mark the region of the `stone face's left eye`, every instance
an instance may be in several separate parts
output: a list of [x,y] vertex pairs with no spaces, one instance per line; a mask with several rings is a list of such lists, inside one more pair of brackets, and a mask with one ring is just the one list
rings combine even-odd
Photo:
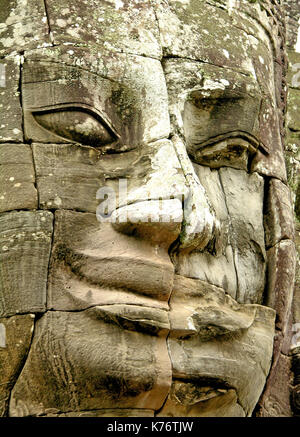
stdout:
[[89,112],[87,112],[79,108],[63,109],[57,110],[38,111],[33,113],[33,115],[38,124],[47,130],[65,139],[94,147],[101,147],[112,143],[118,140],[116,136],[105,122],[101,120],[101,121]]

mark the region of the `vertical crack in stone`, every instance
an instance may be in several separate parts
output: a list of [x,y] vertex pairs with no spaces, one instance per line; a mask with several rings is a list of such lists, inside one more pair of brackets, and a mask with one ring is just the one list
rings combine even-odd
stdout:
[[240,406],[243,411],[245,415],[245,417],[249,417],[249,415],[247,415],[247,414],[244,407],[243,406],[240,402],[239,397],[237,391],[236,392],[237,397],[236,404]]
[[19,101],[21,112],[21,117],[22,117],[21,121],[22,135],[22,140],[24,144],[25,142],[24,122],[24,114],[22,98],[22,79],[23,69],[24,55],[24,51],[21,51],[19,57],[19,76],[18,87],[17,91],[19,94]]
[[[165,399],[164,399],[162,404],[160,408],[154,411],[154,417],[158,417],[156,416],[162,411],[166,404],[168,400],[172,384],[172,380],[171,383],[171,385],[167,394],[166,395]],[[169,348],[168,345],[168,341],[167,344],[167,348],[169,356],[170,356]],[[169,335],[169,333],[167,337],[166,341],[168,339]],[[173,376],[172,379],[173,381]]]
[[151,4],[153,9],[153,11],[157,25],[158,33],[159,37],[159,41],[161,50],[161,58],[163,58],[163,51],[161,35],[160,29],[160,25],[159,20],[157,14],[156,7],[158,6],[157,1],[157,0],[155,1],[151,0]]
[[37,196],[37,208],[40,209],[40,198],[38,186],[37,173],[37,167],[36,165],[34,153],[32,144],[30,144],[31,152],[32,156],[32,160],[34,172],[34,186],[36,190]]
[[232,248],[233,254],[233,265],[235,270],[236,278],[236,293],[235,300],[239,301],[240,294],[239,285],[239,280],[236,263],[235,257],[236,251],[236,249],[232,243],[231,237],[233,233],[233,228],[230,215],[229,210],[227,203],[226,193],[225,192],[221,175],[218,169],[218,176],[220,183],[224,196],[224,200],[228,216],[229,225],[230,229],[229,240],[230,238],[230,244]]
[[53,34],[51,30],[50,20],[49,15],[47,4],[47,0],[44,0],[45,15],[47,19],[48,31],[49,36],[51,44],[54,45],[54,39]]
[[[267,211],[267,202],[269,194],[270,186],[270,178],[266,177],[264,177],[264,188],[263,209],[263,213],[264,217]],[[265,280],[265,284],[263,293],[262,304],[265,305],[266,303],[265,301],[268,294],[268,283],[267,279],[268,271],[268,261],[266,260]],[[265,217],[263,221],[265,244],[266,253],[269,249],[271,248],[267,246],[266,237],[266,230]]]
[[53,211],[52,214],[53,214],[52,229],[52,234],[51,238],[50,249],[48,265],[47,270],[46,289],[46,302],[45,304],[46,308],[46,312],[48,308],[48,299],[49,283],[50,269],[53,252],[54,242],[55,223],[55,211]]

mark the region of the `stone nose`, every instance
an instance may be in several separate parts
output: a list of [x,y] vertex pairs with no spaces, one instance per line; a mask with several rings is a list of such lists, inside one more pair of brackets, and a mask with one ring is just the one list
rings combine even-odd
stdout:
[[184,143],[177,137],[173,136],[172,140],[162,140],[155,143],[154,152],[151,158],[151,168],[148,172],[146,181],[137,188],[127,193],[124,199],[120,198],[118,207],[112,212],[111,222],[115,229],[120,232],[148,240],[155,244],[168,249],[173,242],[178,239],[181,248],[185,250],[202,249],[206,246],[212,237],[215,222],[215,218],[209,203],[204,189],[194,171],[192,163],[188,157]]
[[205,190],[194,170],[193,164],[189,158],[185,145],[178,136],[174,135],[172,141],[186,181],[186,185],[189,187],[188,196],[185,197],[183,205],[183,223],[179,242],[181,250],[191,251],[192,250],[203,250],[212,239],[218,227],[218,223],[213,209],[210,203]]

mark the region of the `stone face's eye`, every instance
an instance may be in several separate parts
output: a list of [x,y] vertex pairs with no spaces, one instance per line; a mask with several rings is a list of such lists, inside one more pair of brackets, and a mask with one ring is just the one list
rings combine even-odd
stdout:
[[34,112],[33,115],[38,124],[49,131],[65,139],[94,147],[99,147],[110,144],[116,141],[117,137],[103,120],[100,121],[98,116],[93,115],[89,112],[85,111],[80,108],[64,109],[63,108],[59,110],[51,110]]

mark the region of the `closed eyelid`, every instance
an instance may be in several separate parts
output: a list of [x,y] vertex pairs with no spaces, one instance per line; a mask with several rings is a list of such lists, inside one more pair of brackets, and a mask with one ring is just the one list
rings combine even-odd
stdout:
[[254,135],[248,132],[236,130],[237,131],[232,131],[221,134],[215,137],[212,137],[207,140],[197,144],[195,142],[194,146],[203,148],[204,147],[210,146],[217,143],[227,139],[231,140],[238,139],[242,139],[248,142],[250,147],[252,146],[253,151],[258,150],[267,155],[269,154],[269,148],[263,143]]
[[119,144],[120,136],[110,121],[104,114],[85,104],[69,103],[57,105],[41,107],[30,111],[34,120],[43,131],[53,136],[52,141],[58,140],[72,142],[93,147],[101,148],[111,145]]
[[111,131],[119,140],[120,136],[118,132],[114,126],[105,114],[101,111],[89,105],[83,103],[73,102],[64,104],[44,106],[40,108],[31,110],[33,116],[53,113],[67,111],[78,112],[82,112],[92,116],[93,117]]

